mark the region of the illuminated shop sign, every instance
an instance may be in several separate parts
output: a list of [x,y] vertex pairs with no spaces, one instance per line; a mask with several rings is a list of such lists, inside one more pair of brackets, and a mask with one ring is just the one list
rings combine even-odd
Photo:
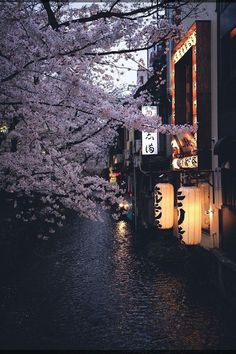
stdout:
[[175,53],[173,56],[174,63],[176,64],[184,55],[191,47],[196,45],[196,31],[194,31],[184,42],[181,46]]
[[[157,155],[158,153],[158,133],[156,132],[144,132],[143,130],[142,135],[142,155]],[[157,107],[155,106],[143,106],[142,109],[142,114],[144,114],[146,116],[156,116],[157,114]]]
[[[172,58],[172,75],[171,79],[172,93],[172,124],[179,124],[176,120],[176,108],[175,77],[176,63],[190,50],[192,50],[190,75],[192,84],[192,96],[191,111],[192,125],[196,126],[197,124],[197,73],[196,56],[197,52],[196,47],[197,41],[196,30],[196,26],[194,23],[193,25],[182,40],[177,45],[174,50]],[[197,133],[194,134],[190,133],[184,133],[173,136],[172,145],[172,165],[173,169],[181,169],[196,168],[198,167],[197,146]]]
[[182,169],[197,168],[198,166],[197,146],[197,142],[193,133],[183,133],[183,134],[179,134],[174,136],[171,143],[172,147],[172,167],[175,169]]
[[157,133],[142,132],[142,155],[155,155],[158,153],[157,144]]
[[190,133],[182,133],[184,134],[179,134],[175,135],[172,141],[172,156],[174,157],[178,157],[181,155],[189,156],[190,155],[196,155],[197,153],[197,143],[194,134]]
[[172,167],[175,169],[190,169],[197,168],[198,166],[198,156],[187,156],[189,157],[177,158],[173,159],[172,162]]

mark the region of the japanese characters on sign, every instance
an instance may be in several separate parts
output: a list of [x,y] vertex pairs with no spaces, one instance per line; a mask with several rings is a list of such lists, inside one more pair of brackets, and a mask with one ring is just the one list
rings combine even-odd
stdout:
[[142,132],[142,155],[155,155],[158,153],[157,144],[157,133],[154,133]]
[[[188,62],[192,68],[189,74],[188,83],[186,80],[186,85],[192,86],[191,100],[183,93],[184,101],[183,99],[183,104],[185,104],[186,112],[188,111],[191,116],[193,125],[197,124],[197,60],[197,35],[196,26],[194,23],[185,36],[177,45],[174,50],[172,57],[172,124],[178,124],[179,116],[176,117],[176,104],[181,104],[176,101],[176,71],[179,67],[175,64],[191,49],[191,57]],[[174,135],[171,142],[172,148],[172,166],[174,170],[181,169],[194,169],[198,168],[197,133],[183,133]],[[192,111],[189,110],[191,106]]]
[[177,158],[173,159],[172,164],[173,168],[176,169],[188,169],[197,168],[198,166],[198,157],[197,155],[195,156],[190,156],[181,158]]
[[184,55],[192,46],[196,45],[196,31],[194,31],[186,40],[183,44],[175,53],[173,57],[175,64],[181,59]]
[[[157,132],[142,132],[142,155],[157,155],[158,153],[158,141]],[[155,116],[157,113],[157,107],[155,106],[143,106],[142,108],[142,112],[144,115],[151,116]]]

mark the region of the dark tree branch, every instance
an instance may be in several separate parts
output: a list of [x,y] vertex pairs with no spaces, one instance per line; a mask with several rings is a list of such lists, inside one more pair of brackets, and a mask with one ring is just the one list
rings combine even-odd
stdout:
[[17,102],[0,102],[0,105],[20,105],[23,103],[19,101],[15,101]]
[[162,37],[156,42],[153,43],[148,46],[143,47],[139,48],[123,49],[110,51],[102,52],[89,52],[85,53],[85,55],[92,56],[97,56],[95,55],[102,56],[104,55],[119,54],[131,53],[136,52],[146,50],[153,48],[156,44],[161,43],[167,38],[172,31],[173,30],[170,30]]
[[120,0],[116,0],[116,2],[115,0],[111,7],[109,11],[111,12],[116,5],[120,2]]
[[88,155],[84,154],[86,155],[84,159],[81,163],[84,164],[90,159],[93,157],[93,154]]
[[59,25],[53,12],[50,5],[50,1],[48,0],[41,0],[42,3],[47,13],[48,17],[49,24],[50,24],[53,29],[58,30],[59,26]]
[[51,171],[43,171],[45,172],[42,171],[40,172],[32,172],[32,176],[41,175],[50,175],[51,174],[52,176],[53,172]]
[[156,8],[156,5],[151,5],[153,6],[149,6],[140,8],[124,13],[115,12],[107,11],[102,11],[88,17],[85,17],[64,22],[59,24],[58,27],[68,26],[73,23],[83,23],[90,22],[101,19],[105,19],[114,17],[122,19],[127,17],[128,16],[136,15],[140,13],[144,13],[152,10]]
[[139,48],[125,49],[117,50],[102,52],[89,52],[85,53],[85,55],[92,56],[96,56],[96,55],[100,56],[116,54],[120,54],[131,53],[140,51],[149,49],[153,47],[156,43],[151,44],[151,45]]
[[[98,13],[87,18],[83,18],[65,22],[60,24],[57,23],[56,18],[56,23],[52,22],[52,26],[56,26],[55,29],[69,24],[75,22],[87,22],[102,18],[113,17],[111,16],[123,18],[128,15],[140,13],[142,9],[144,11],[148,11],[154,9],[156,5],[152,6],[138,9],[125,13],[116,13],[104,12]],[[157,44],[163,42],[168,36],[171,32],[171,30],[156,42],[148,46],[145,46],[141,48],[124,49],[104,52],[88,52],[84,55],[93,56],[97,56],[95,55],[101,56],[115,54],[121,54],[137,52],[144,50],[148,50]],[[94,45],[98,42],[96,41],[92,43],[87,43],[84,47],[80,48],[76,48],[67,52],[61,53],[57,53],[57,55],[61,56],[69,55],[73,55],[80,51],[85,49],[90,46]],[[23,70],[18,70],[6,77],[1,80],[0,82],[4,82],[8,81],[12,79],[19,74],[31,64],[35,62],[32,60],[23,66]],[[49,13],[51,11],[54,17],[55,17],[52,11],[50,7],[49,0],[41,0],[45,8],[50,8]],[[54,56],[48,57],[48,56],[38,59],[38,62],[49,59],[53,59],[56,55],[52,55]],[[187,13],[181,21],[190,15],[193,10],[199,6],[199,4],[197,4],[194,9]],[[181,5],[177,5],[176,8],[183,6]],[[185,1],[185,4],[189,2],[190,1]],[[168,3],[164,0],[163,3]]]
[[0,51],[0,56],[5,59],[10,60],[10,57],[3,54],[1,50]]
[[148,90],[154,86],[156,86],[158,83],[156,79],[155,75],[154,75],[150,77],[145,84],[139,87],[133,96],[135,99],[139,97],[141,93],[142,92]]
[[[140,14],[144,15],[146,13],[150,11],[154,10],[154,13],[158,11],[157,4],[152,5],[150,6],[140,7],[140,8],[125,12],[112,12],[112,10],[119,1],[120,0],[118,0],[114,2],[109,11],[102,11],[88,17],[85,17],[72,20],[68,21],[58,24],[58,28],[66,26],[68,26],[73,23],[83,23],[95,21],[95,20],[111,18],[113,17],[123,19],[128,18],[135,21],[136,17],[131,17],[129,16],[134,16]],[[163,0],[159,7],[167,9],[168,8],[172,8],[176,9],[183,6],[190,2],[189,0],[185,0],[184,4],[180,1],[178,5],[174,4],[173,6],[169,0]]]
[[[37,60],[38,62],[46,60],[55,58],[57,54],[59,56],[71,55],[74,54],[79,51],[84,49],[91,45],[94,45],[98,42],[92,42],[94,43],[89,43],[80,48],[76,48],[73,50],[66,52],[62,53],[58,53],[55,55],[50,56],[51,57],[46,56],[41,58]],[[24,65],[22,70],[18,70],[13,73],[10,75],[2,79],[0,82],[4,82],[8,81],[12,79],[19,74],[30,65],[36,61],[32,60],[31,61],[27,63]]]

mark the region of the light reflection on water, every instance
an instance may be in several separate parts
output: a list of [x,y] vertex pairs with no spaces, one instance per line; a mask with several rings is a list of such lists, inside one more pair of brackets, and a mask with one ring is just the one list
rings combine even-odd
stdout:
[[128,231],[128,226],[127,222],[123,221],[125,220],[121,220],[117,222],[115,226],[115,236],[122,239],[127,235]]
[[122,220],[121,221],[116,222],[114,231],[115,241],[116,246],[115,247],[115,255],[114,253],[115,259],[115,263],[120,270],[124,270],[127,268],[128,264],[127,264],[130,258],[129,252],[130,242],[130,231],[128,225],[128,223]]
[[120,290],[119,291],[120,294],[126,294],[128,291],[128,287],[130,275],[130,253],[129,249],[130,245],[130,232],[128,223],[120,219],[115,225],[114,230],[114,256],[115,278],[115,283],[120,284],[119,287],[115,287]]

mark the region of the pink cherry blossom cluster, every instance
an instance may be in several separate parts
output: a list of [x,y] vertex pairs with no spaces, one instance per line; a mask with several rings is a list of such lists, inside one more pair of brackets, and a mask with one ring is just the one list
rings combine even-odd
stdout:
[[[151,41],[158,42],[176,36],[177,27],[164,19],[158,24],[152,19],[157,6],[151,3],[129,4],[111,1],[89,4],[79,7],[68,7],[68,3],[49,1],[50,13],[41,1],[29,1],[0,2],[0,34],[1,40],[0,63],[1,67],[0,76],[1,87],[0,96],[0,121],[8,122],[9,132],[1,140],[0,188],[14,195],[24,193],[29,196],[36,194],[41,196],[49,209],[44,210],[45,219],[51,220],[48,215],[52,214],[58,217],[58,200],[66,207],[77,211],[82,215],[90,218],[99,219],[100,215],[96,207],[98,202],[104,208],[116,204],[122,197],[122,192],[116,184],[111,184],[98,175],[97,169],[107,157],[109,149],[117,136],[117,128],[124,126],[128,128],[143,130],[157,130],[164,134],[174,134],[187,131],[195,132],[197,127],[183,126],[161,125],[161,117],[147,118],[141,112],[139,107],[147,101],[143,96],[135,100],[131,97],[119,98],[114,95],[115,82],[112,75],[107,68],[117,65],[119,58],[135,58],[134,52],[152,45]],[[14,139],[18,148],[12,150],[11,143]]]

